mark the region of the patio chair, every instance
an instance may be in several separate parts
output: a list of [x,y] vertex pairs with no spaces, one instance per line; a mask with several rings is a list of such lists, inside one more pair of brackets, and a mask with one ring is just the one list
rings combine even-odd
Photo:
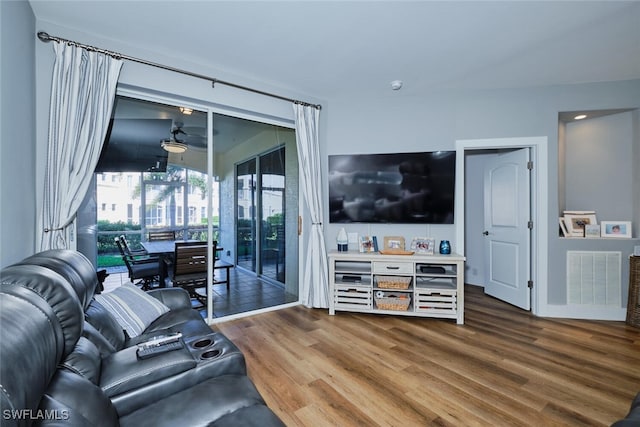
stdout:
[[158,258],[150,257],[139,259],[126,253],[119,237],[115,237],[115,242],[121,254],[129,274],[129,279],[135,284],[141,286],[142,290],[146,291],[153,288],[153,283],[159,283],[160,270],[160,266]]
[[[208,256],[208,247],[207,242],[176,242],[173,263],[172,265],[173,269],[171,277],[173,286],[178,286],[188,291],[191,298],[195,299],[200,302],[202,306],[206,306],[206,292],[208,292],[207,278]],[[217,241],[213,241],[213,254],[216,252]],[[204,296],[196,290],[201,288],[205,288]]]
[[126,253],[129,255],[136,257],[148,256],[149,255],[147,251],[143,248],[137,249],[132,249],[127,240],[125,236],[126,235],[120,235],[119,239]]
[[170,240],[176,240],[175,231],[169,230],[167,231],[149,231],[148,234],[148,241]]

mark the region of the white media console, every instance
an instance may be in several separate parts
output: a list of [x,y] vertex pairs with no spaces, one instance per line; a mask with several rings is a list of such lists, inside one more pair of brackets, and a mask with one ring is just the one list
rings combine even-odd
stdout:
[[339,252],[332,251],[328,253],[329,265],[329,311],[332,316],[337,311],[343,311],[455,319],[458,324],[464,324],[464,257],[458,254],[442,255],[438,254],[432,255],[413,254],[409,255],[386,255],[378,253],[362,253],[354,251]]

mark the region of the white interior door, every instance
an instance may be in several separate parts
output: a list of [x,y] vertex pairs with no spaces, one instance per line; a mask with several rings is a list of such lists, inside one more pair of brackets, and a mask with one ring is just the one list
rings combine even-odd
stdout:
[[484,171],[484,204],[485,240],[484,244],[485,262],[485,293],[529,311],[531,303],[528,283],[530,276],[531,252],[529,223],[531,216],[530,207],[531,201],[530,172],[528,165],[530,155],[528,147],[500,154],[487,161]]

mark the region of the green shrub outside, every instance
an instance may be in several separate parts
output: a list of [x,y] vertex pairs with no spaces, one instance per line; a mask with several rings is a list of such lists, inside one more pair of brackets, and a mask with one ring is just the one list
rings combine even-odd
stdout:
[[[115,238],[124,234],[129,242],[134,247],[138,247],[140,242],[140,232],[141,228],[139,224],[134,224],[122,221],[112,222],[105,220],[100,220],[97,224],[97,267],[101,268],[125,266],[118,248],[115,242]],[[134,231],[134,233],[129,234],[130,231]]]

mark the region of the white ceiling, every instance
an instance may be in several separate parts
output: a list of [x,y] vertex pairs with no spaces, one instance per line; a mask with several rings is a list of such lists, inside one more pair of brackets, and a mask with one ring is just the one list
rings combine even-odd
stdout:
[[390,91],[390,81],[397,79],[404,81],[403,95],[419,95],[445,89],[488,89],[623,80],[640,78],[640,1],[601,1],[385,1],[80,1],[30,0],[37,19],[128,44],[181,59],[284,90],[321,99],[350,96],[378,96]]

